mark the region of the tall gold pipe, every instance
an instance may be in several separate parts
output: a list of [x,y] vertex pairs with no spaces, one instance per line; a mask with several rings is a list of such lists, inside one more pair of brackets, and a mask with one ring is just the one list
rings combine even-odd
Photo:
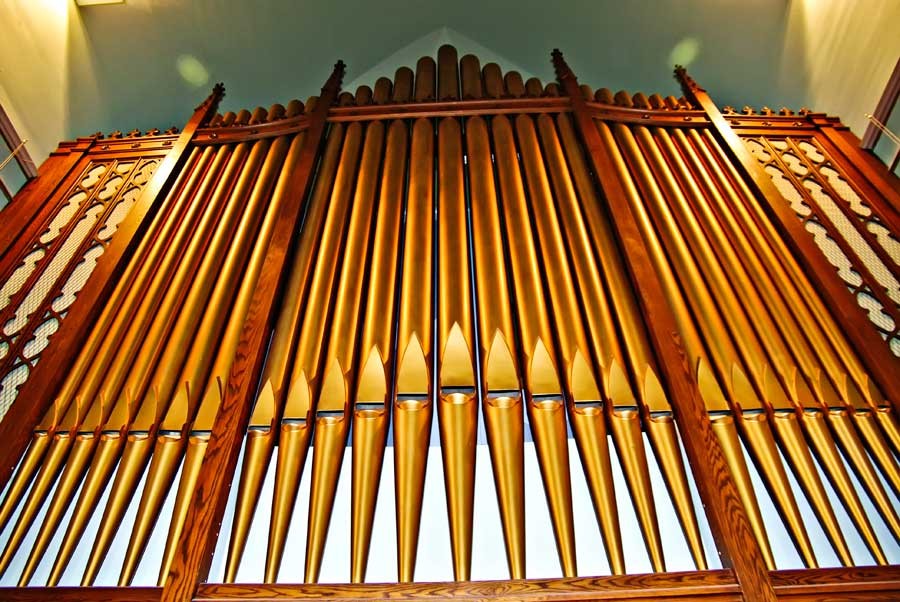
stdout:
[[387,435],[389,412],[388,378],[393,371],[393,341],[400,233],[404,200],[408,128],[402,120],[394,120],[388,130],[370,265],[370,272],[360,348],[363,353],[356,354],[358,381],[355,396],[352,461],[353,469],[351,527],[351,582],[364,582]]
[[[117,360],[109,369],[98,394],[117,402],[120,397],[134,400],[138,405],[138,413],[144,406],[151,415],[165,408],[157,408],[157,403],[164,401],[151,384],[151,375],[162,350],[171,347],[165,342],[176,322],[178,309],[188,293],[191,281],[196,275],[203,261],[204,254],[213,252],[212,248],[207,249],[208,241],[227,236],[227,224],[234,222],[243,206],[229,194],[234,183],[243,168],[249,146],[242,144],[231,150],[220,149],[193,202],[205,206],[203,214],[193,231],[189,228],[185,231],[190,241],[183,252],[175,254],[177,258],[175,272],[167,284],[160,271],[149,288],[154,291],[164,291],[164,295],[153,313],[153,320],[145,330],[141,328],[129,329],[121,344]],[[212,171],[224,163],[222,172]]]
[[[599,374],[614,361],[622,361],[622,354],[612,314],[585,224],[576,205],[575,190],[567,169],[566,162],[552,118],[548,115],[542,115],[537,118],[545,159],[552,177],[553,188],[562,223],[556,229],[560,236],[564,228],[581,295],[576,293],[570,281],[567,288],[563,281],[551,287],[551,297],[554,290],[566,291],[565,298],[570,300],[581,299],[585,310],[586,325],[590,343],[583,341],[578,345],[592,345],[593,356],[596,360],[595,377],[585,376],[585,380],[599,380]],[[626,396],[612,396],[607,382],[604,398],[611,401],[608,411],[613,439],[620,452],[627,483],[654,570],[660,572],[665,570],[647,462],[643,447],[639,415],[629,410],[637,404],[625,380],[622,384],[629,390]],[[591,480],[604,487],[604,492],[591,492],[606,498],[614,498],[611,471],[593,475]],[[545,210],[540,212],[537,224],[552,222],[552,213]],[[549,264],[559,266],[565,262],[565,254],[557,252]],[[602,531],[611,534],[618,532],[618,526],[616,522],[602,527]],[[605,433],[597,432],[602,438],[597,443],[579,442],[579,446],[606,444]],[[577,315],[577,306],[561,310],[564,315]],[[613,517],[598,512],[602,521],[612,521]],[[606,545],[621,546],[620,542],[614,539]],[[563,273],[567,270],[555,267],[553,271]],[[580,399],[575,401],[590,401],[589,397]],[[540,210],[540,202],[535,202],[536,207]],[[599,391],[594,399],[600,400]],[[574,373],[574,360],[570,360]]]
[[[223,258],[219,256],[224,250],[215,238],[200,267],[185,301],[188,310],[180,314],[153,377],[154,389],[169,408],[160,427],[165,433],[160,436],[154,453],[120,578],[120,586],[129,584],[140,560],[164,499],[156,491],[169,489],[182,455],[188,446],[187,435],[184,429],[190,422],[190,416],[199,402],[200,410],[197,421],[212,426],[209,416],[202,415],[209,406],[217,407],[217,397],[211,404],[206,400],[218,394],[216,384],[206,388],[205,380],[213,362],[212,350],[230,313],[229,308],[245,259],[251,248],[277,167],[283,160],[288,141],[283,136],[271,144],[255,145],[232,193],[232,198],[246,204],[246,209],[231,233],[230,246]],[[193,475],[196,479],[202,457],[199,444],[194,443],[192,457],[197,466],[185,466],[183,483]],[[187,485],[176,494],[176,504],[186,511]],[[169,539],[163,557],[173,554],[172,548],[177,542]],[[243,289],[244,298],[249,299],[249,286]],[[207,302],[213,310],[203,314]],[[173,528],[180,531],[180,524],[176,525],[173,517]],[[182,366],[176,376],[174,366]],[[176,389],[175,383],[185,383]]]
[[[469,580],[471,568],[472,526],[474,507],[475,448],[478,413],[478,402],[475,395],[475,342],[472,322],[473,308],[470,296],[470,268],[463,170],[461,129],[457,119],[444,118],[438,126],[438,177],[440,182],[438,205],[438,335],[440,392],[437,403],[454,575],[455,581]],[[452,74],[452,86],[456,85],[456,54],[454,49],[452,65],[442,70]]]
[[[180,539],[182,528],[197,481],[218,410],[223,400],[225,382],[238,349],[240,338],[275,227],[289,192],[285,186],[299,157],[305,135],[301,133],[293,137],[288,148],[288,137],[278,138],[271,147],[251,195],[248,212],[272,196],[258,230],[252,225],[247,229],[241,228],[233,243],[232,251],[239,256],[249,254],[244,273],[240,274],[240,259],[233,261],[230,252],[212,296],[212,305],[225,306],[228,289],[238,289],[224,328],[196,416],[193,422],[193,432],[188,440],[183,467],[159,574],[159,585],[165,582]],[[206,329],[202,323],[199,334],[210,343],[216,340],[213,328]],[[195,379],[203,378],[199,367]],[[281,174],[276,183],[274,174],[280,171]]]
[[[670,406],[656,376],[655,361],[629,280],[607,218],[602,211],[602,206],[582,153],[569,116],[561,113],[557,118],[557,124],[572,176],[581,201],[581,210],[599,258],[599,269],[603,281],[607,282],[611,305],[616,316],[624,344],[623,349],[628,359],[637,387],[638,398],[646,415],[645,426],[697,568],[702,570],[707,567],[696,518]],[[612,364],[608,372],[613,373]]]
[[877,407],[874,414],[876,420],[881,427],[883,432],[887,437],[895,454],[900,455],[900,429],[898,426],[893,413],[889,408],[883,407]]
[[[394,424],[396,510],[398,553],[398,580],[404,582],[413,581],[424,487],[424,479],[433,410],[433,387],[431,365],[433,340],[432,309],[434,294],[432,285],[433,263],[432,243],[434,234],[433,215],[434,131],[429,120],[419,119],[414,122],[410,156],[405,245],[403,252],[397,349],[400,360],[396,369],[393,415]],[[417,68],[416,98],[420,100],[419,72]]]
[[356,342],[359,324],[363,317],[363,289],[365,268],[375,214],[376,191],[384,145],[384,126],[380,121],[368,126],[343,248],[343,259],[326,354],[332,358],[326,369],[316,406],[315,442],[308,522],[305,580],[308,584],[317,582],[346,442],[351,420],[351,387],[355,386],[358,377],[353,371],[357,349]]
[[[177,195],[168,194],[165,201],[177,205],[170,214],[162,207],[159,212],[166,217],[154,239],[150,232],[146,237],[153,244],[129,263],[129,267],[140,265],[138,273],[122,279],[123,291],[116,290],[97,323],[57,396],[61,405],[78,396],[97,407],[101,398],[116,402],[120,406],[127,406],[129,400],[120,398],[114,384],[108,381],[123,377],[125,371],[110,366],[128,366],[136,345],[151,320],[158,304],[167,289],[167,283],[179,262],[184,261],[183,250],[190,236],[196,236],[197,222],[204,209],[204,203],[192,202],[195,194],[204,195],[212,179],[206,171],[217,174],[229,152],[210,147],[201,153],[196,148],[182,172],[187,178]],[[107,411],[113,411],[112,404],[104,404]]]
[[235,580],[259,497],[278,435],[274,422],[280,417],[288,384],[290,364],[303,313],[302,308],[315,256],[314,250],[321,238],[330,192],[330,185],[337,169],[344,127],[336,123],[329,131],[323,159],[291,265],[261,381],[263,385],[250,419],[229,548],[226,560],[225,582],[230,583]]
[[516,361],[515,338],[504,249],[487,125],[482,117],[472,117],[467,122],[467,151],[469,163],[469,177],[476,295],[479,301],[478,324],[481,348],[479,356],[481,363],[482,387],[485,397],[482,404],[503,531],[510,578],[525,579],[524,443],[520,369]]
[[555,341],[549,321],[549,313],[540,278],[540,265],[518,162],[518,151],[509,120],[502,115],[492,120],[497,170],[501,192],[509,252],[509,266],[516,289],[520,361],[523,367],[527,409],[533,433],[562,570],[565,576],[575,576],[576,570],[570,477],[568,469],[568,446],[566,441],[564,399],[560,376],[566,371],[560,371],[555,360]]
[[808,410],[804,412],[803,421],[810,442],[833,487],[840,498],[850,517],[862,536],[864,542],[877,563],[882,565],[887,564],[887,560],[847,473],[833,440],[827,428],[826,419],[823,412],[816,410]]
[[[337,265],[334,260],[341,252],[350,209],[362,145],[362,127],[358,122],[348,126],[334,179],[330,181],[331,185],[328,208],[317,253],[318,262],[314,266],[310,279],[306,302],[302,309],[304,320],[297,339],[295,356],[292,365],[283,420],[269,535],[266,575],[267,583],[275,580],[280,567],[285,543],[313,425],[313,406],[319,387],[320,370],[324,370],[323,353],[327,341],[325,337],[332,309],[332,292],[337,274]],[[302,445],[302,458],[288,456],[289,450],[296,457]]]

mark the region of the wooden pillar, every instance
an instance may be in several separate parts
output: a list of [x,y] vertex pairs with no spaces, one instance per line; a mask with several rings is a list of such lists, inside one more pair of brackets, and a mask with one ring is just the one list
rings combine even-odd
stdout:
[[[52,344],[43,352],[34,372],[22,387],[17,400],[0,423],[0,441],[5,442],[0,448],[0,490],[5,487],[14,469],[28,446],[33,428],[50,407],[54,396],[66,376],[66,368],[75,360],[83,342],[103,308],[104,304],[140,242],[140,234],[153,219],[159,200],[167,194],[188,155],[191,140],[199,126],[205,123],[213,116],[224,93],[223,84],[217,84],[210,95],[199,106],[123,221],[84,287],[78,294],[59,330],[53,336]],[[48,172],[48,178],[54,186],[59,180],[52,180]],[[40,186],[40,177],[32,182]]]
[[291,176],[288,188],[294,192],[294,202],[283,205],[241,335],[237,353],[224,390],[223,400],[215,421],[201,468],[198,484],[193,494],[174,558],[163,588],[162,600],[170,602],[189,602],[200,584],[207,577],[241,446],[252,409],[252,399],[263,363],[269,334],[277,307],[277,296],[292,239],[301,218],[324,133],[328,111],[339,93],[345,65],[338,61],[325,85],[312,113],[298,164]]
[[607,200],[614,227],[622,244],[625,258],[669,391],[683,441],[699,493],[706,509],[711,529],[724,564],[732,568],[746,601],[774,601],[776,597],[763,559],[720,446],[714,433],[694,375],[679,337],[675,318],[664,297],[659,294],[662,284],[655,270],[609,153],[603,142],[588,110],[577,80],[558,50],[553,51],[553,61],[558,81],[571,102],[574,120],[599,183]]
[[764,207],[794,256],[816,289],[821,292],[823,300],[882,392],[892,404],[895,411],[900,413],[900,360],[892,354],[833,267],[815,243],[777,189],[769,176],[745,147],[738,135],[734,132],[706,91],[691,78],[683,67],[676,67],[675,74],[689,100],[703,110],[713,125],[715,134],[734,163],[736,168],[756,195],[756,201]]

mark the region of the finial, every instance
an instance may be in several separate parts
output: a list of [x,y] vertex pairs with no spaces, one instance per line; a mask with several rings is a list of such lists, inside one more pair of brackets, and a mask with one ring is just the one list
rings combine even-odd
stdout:
[[223,82],[217,82],[214,86],[209,96],[195,108],[195,112],[206,107],[210,107],[214,110],[225,96],[225,87]]
[[692,97],[693,93],[702,89],[692,77],[688,73],[684,66],[676,64],[673,73],[675,78],[679,83],[686,97]]

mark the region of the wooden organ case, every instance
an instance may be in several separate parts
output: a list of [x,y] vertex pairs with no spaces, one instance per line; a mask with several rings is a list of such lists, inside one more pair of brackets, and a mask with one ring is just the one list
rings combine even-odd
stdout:
[[[354,93],[340,91],[344,66],[339,62],[317,98],[237,113],[216,113],[225,89],[218,85],[181,130],[117,133],[63,143],[0,216],[0,441],[2,600],[222,600],[436,598],[518,599],[889,600],[900,598],[900,466],[900,240],[900,185],[836,119],[812,112],[719,109],[682,68],[675,69],[683,98],[593,90],[579,83],[557,50],[552,56],[558,82],[545,85],[447,47]],[[417,576],[427,475],[435,470],[442,505],[424,527],[448,534],[446,580],[428,583]],[[533,512],[544,512],[555,575],[535,577],[528,563]],[[340,525],[342,583],[322,583],[323,558]],[[505,573],[491,581],[472,577],[490,537]],[[389,583],[374,583],[367,570],[376,556],[396,561]],[[377,511],[390,516],[391,532],[373,542]],[[500,518],[494,530],[478,527],[488,508]]]

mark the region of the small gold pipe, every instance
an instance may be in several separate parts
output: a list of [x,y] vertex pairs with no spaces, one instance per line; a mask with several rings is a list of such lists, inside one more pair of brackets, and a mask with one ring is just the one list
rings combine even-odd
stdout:
[[426,464],[432,418],[432,405],[428,400],[399,399],[394,405],[394,425],[395,473],[398,555],[398,581],[404,583],[413,582],[418,541]]
[[93,585],[114,538],[118,532],[122,520],[132,499],[151,456],[154,437],[152,433],[140,432],[142,433],[129,433],[101,522],[99,530],[92,547],[91,552],[82,577],[81,586],[86,587]]
[[879,565],[887,565],[887,560],[851,481],[826,424],[826,419],[823,412],[816,410],[808,410],[803,412],[803,425],[817,457],[835,491],[839,497],[873,557]]
[[[336,123],[329,132],[319,177],[310,199],[307,214],[297,247],[293,257],[263,375],[261,379],[265,384],[262,388],[250,420],[228,555],[226,560],[225,583],[232,583],[236,577],[277,437],[275,422],[281,412],[287,390],[293,350],[304,313],[302,308],[316,256],[314,250],[321,237],[331,190],[330,186],[337,169],[341,143],[343,139],[343,127]],[[288,160],[293,156],[296,147],[292,145]]]
[[897,461],[892,452],[880,429],[877,416],[879,412],[889,414],[890,408],[879,409],[853,412],[853,421],[866,442],[868,451],[877,464],[881,472],[896,495],[900,497],[900,468],[898,468]]
[[895,538],[900,539],[900,520],[879,479],[872,466],[864,446],[854,428],[850,416],[849,410],[831,408],[826,412],[827,419],[835,434],[839,444],[859,480]]
[[74,436],[73,432],[65,432],[54,435],[42,464],[31,488],[28,493],[14,527],[0,558],[0,575],[4,574],[24,539],[38,513],[45,503],[46,498],[62,469],[73,443]]
[[671,414],[651,416],[644,423],[667,486],[695,565],[696,569],[701,571],[708,569],[699,528],[692,501],[675,425],[675,420]]
[[252,428],[248,430],[234,518],[226,563],[224,583],[234,583],[243,555],[254,514],[274,447],[275,439],[274,429],[270,428],[266,429]]
[[69,506],[88,467],[96,445],[97,433],[81,433],[76,436],[65,465],[59,478],[56,488],[48,506],[42,523],[18,583],[18,587],[26,587],[42,559],[45,552],[57,530],[62,519]]
[[577,441],[596,517],[599,525],[611,571],[615,575],[625,575],[625,566],[623,548],[608,445],[605,418],[602,407],[598,406],[576,406],[570,415],[573,432]]
[[649,474],[641,434],[639,416],[636,411],[615,409],[610,413],[611,429],[620,459],[623,463],[624,473],[653,568],[655,572],[665,572],[665,567],[653,500]]
[[774,413],[773,426],[781,442],[787,460],[791,465],[801,487],[810,503],[834,550],[844,566],[853,566],[853,560],[830,502],[821,481],[802,431],[796,414],[792,411],[783,411]]
[[269,532],[264,583],[274,583],[277,579],[282,560],[285,543],[308,449],[311,430],[305,420],[282,422],[278,450],[275,483]]
[[385,409],[357,409],[354,413],[352,455],[351,573],[351,583],[364,583],[369,553],[370,545],[387,436],[388,416]]
[[121,432],[107,433],[100,433],[98,444],[80,493],[46,584],[48,586],[56,586],[61,578],[83,536],[88,523],[96,510],[100,499],[107,484],[112,476],[124,447],[125,439]]
[[533,430],[535,443],[556,540],[563,577],[575,577],[577,573],[571,487],[569,471],[568,441],[566,431],[564,402],[560,399],[545,399],[543,400],[530,400],[528,404],[529,420]]
[[327,415],[317,417],[314,432],[314,447],[308,520],[304,583],[317,583],[323,555],[340,471],[349,428],[349,420],[345,415],[336,416]]
[[750,477],[744,458],[733,419],[730,415],[711,416],[713,429],[721,446],[748,517],[751,528],[756,538],[768,570],[775,570],[775,563],[765,530],[763,521],[755,495]]
[[53,438],[50,432],[36,430],[32,436],[32,441],[22,459],[0,507],[0,531],[4,530],[9,520],[25,493],[32,480],[42,466],[42,461],[48,449]]
[[757,466],[779,510],[780,516],[785,525],[807,568],[818,568],[814,552],[785,472],[780,460],[774,438],[768,424],[767,416],[763,413],[753,414],[743,412],[740,416],[740,425],[749,448],[756,460]]
[[131,584],[150,537],[157,522],[161,508],[170,490],[183,455],[185,445],[184,436],[180,433],[167,434],[163,433],[158,436],[154,447],[153,454],[131,535],[126,551],[118,582],[119,587],[126,587]]
[[188,511],[191,498],[199,478],[202,463],[209,441],[209,433],[198,435],[189,436],[183,464],[181,477],[178,487],[159,573],[157,586],[162,587],[165,582],[175,555],[186,515]]
[[441,393],[438,402],[439,425],[442,451],[444,462],[444,473],[453,560],[454,580],[465,581],[470,580],[472,537],[472,524],[474,509],[475,456],[478,413],[478,403],[474,393]]
[[500,395],[486,398],[484,405],[485,423],[502,522],[509,571],[511,579],[525,579],[525,519],[523,406],[521,396],[517,394],[513,396]]

